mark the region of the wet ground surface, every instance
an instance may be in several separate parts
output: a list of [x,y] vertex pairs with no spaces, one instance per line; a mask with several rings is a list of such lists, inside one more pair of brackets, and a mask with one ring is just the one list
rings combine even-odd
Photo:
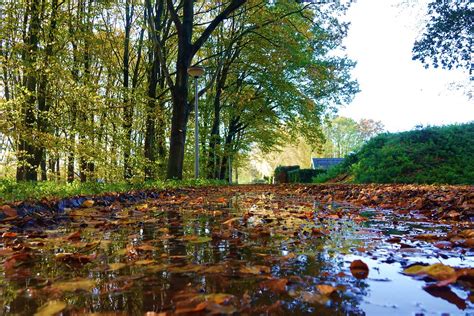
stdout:
[[266,186],[250,187],[242,186],[164,191],[151,198],[136,202],[114,202],[106,206],[86,199],[79,208],[66,208],[61,215],[60,225],[38,226],[18,228],[13,219],[5,218],[1,221],[0,257],[2,264],[0,268],[0,314],[10,315],[87,315],[169,315],[232,314],[309,315],[474,315],[474,225],[469,221],[434,221],[421,212],[356,207],[343,201],[323,201],[318,197],[300,190]]

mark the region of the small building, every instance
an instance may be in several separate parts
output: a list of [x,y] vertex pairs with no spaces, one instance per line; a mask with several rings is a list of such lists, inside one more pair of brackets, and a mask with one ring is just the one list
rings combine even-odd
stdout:
[[344,161],[344,158],[311,158],[311,168],[314,169],[321,169],[328,170],[328,169],[341,163]]

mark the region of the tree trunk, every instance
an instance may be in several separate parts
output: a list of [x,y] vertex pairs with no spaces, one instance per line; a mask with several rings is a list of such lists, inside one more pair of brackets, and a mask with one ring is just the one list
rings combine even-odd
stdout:
[[172,92],[173,109],[171,127],[170,146],[167,173],[167,179],[182,179],[187,123],[189,114],[188,93],[188,87],[189,77],[187,71],[190,65],[193,56],[192,51],[193,47],[192,43],[193,17],[193,0],[183,0],[183,19],[180,26],[177,25],[178,31],[178,53],[175,85]]
[[21,135],[19,141],[19,150],[18,159],[19,163],[17,169],[17,181],[37,181],[37,170],[41,156],[40,148],[34,144],[35,139],[34,130],[37,119],[36,114],[36,104],[37,100],[36,91],[37,82],[36,71],[33,69],[36,62],[39,40],[38,36],[40,29],[40,0],[32,0],[29,11],[31,20],[25,45],[24,54],[24,60],[27,67],[24,85],[27,92],[22,112],[25,126],[29,135]]
[[176,78],[172,92],[173,109],[171,127],[170,146],[168,162],[167,175],[167,179],[182,179],[187,124],[189,115],[188,90],[189,77],[187,71],[191,63],[193,57],[199,50],[219,24],[223,22],[225,18],[244,4],[247,0],[234,0],[218,15],[210,22],[206,28],[193,44],[192,42],[193,20],[194,11],[193,13],[194,0],[182,0],[182,21],[174,8],[173,0],[168,0],[168,9],[177,29],[178,37],[178,54],[176,66]]
[[123,127],[125,134],[125,143],[123,155],[124,163],[124,179],[130,179],[132,176],[132,171],[130,159],[131,147],[130,145],[132,132],[133,109],[130,101],[129,88],[130,64],[130,33],[134,6],[130,4],[130,0],[125,0],[125,37],[124,41],[123,64],[123,77],[124,99],[123,98],[124,106],[124,119]]

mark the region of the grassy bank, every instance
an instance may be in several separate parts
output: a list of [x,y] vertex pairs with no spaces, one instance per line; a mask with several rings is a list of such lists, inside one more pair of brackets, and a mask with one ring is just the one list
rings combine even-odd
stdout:
[[213,180],[205,180],[201,179],[197,180],[173,181],[151,181],[135,183],[128,183],[124,182],[118,183],[97,183],[93,182],[85,183],[76,182],[70,183],[44,182],[17,182],[13,180],[3,179],[0,182],[0,204],[8,202],[24,200],[39,200],[45,198],[64,198],[79,195],[92,195],[110,192],[127,192],[132,190],[161,189],[184,187],[194,186],[193,187],[216,185],[222,185],[226,182]]
[[388,133],[377,136],[364,145],[360,151],[350,156],[340,165],[314,180],[319,183],[333,180],[344,179],[354,183],[395,183],[438,184],[474,184],[474,123],[459,125],[454,125],[439,127],[429,127],[424,129],[398,133]]

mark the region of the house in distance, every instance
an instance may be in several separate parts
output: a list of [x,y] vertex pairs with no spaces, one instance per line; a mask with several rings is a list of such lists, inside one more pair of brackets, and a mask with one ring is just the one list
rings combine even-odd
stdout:
[[338,165],[344,161],[344,158],[311,158],[311,169],[320,169],[327,170],[334,166]]

